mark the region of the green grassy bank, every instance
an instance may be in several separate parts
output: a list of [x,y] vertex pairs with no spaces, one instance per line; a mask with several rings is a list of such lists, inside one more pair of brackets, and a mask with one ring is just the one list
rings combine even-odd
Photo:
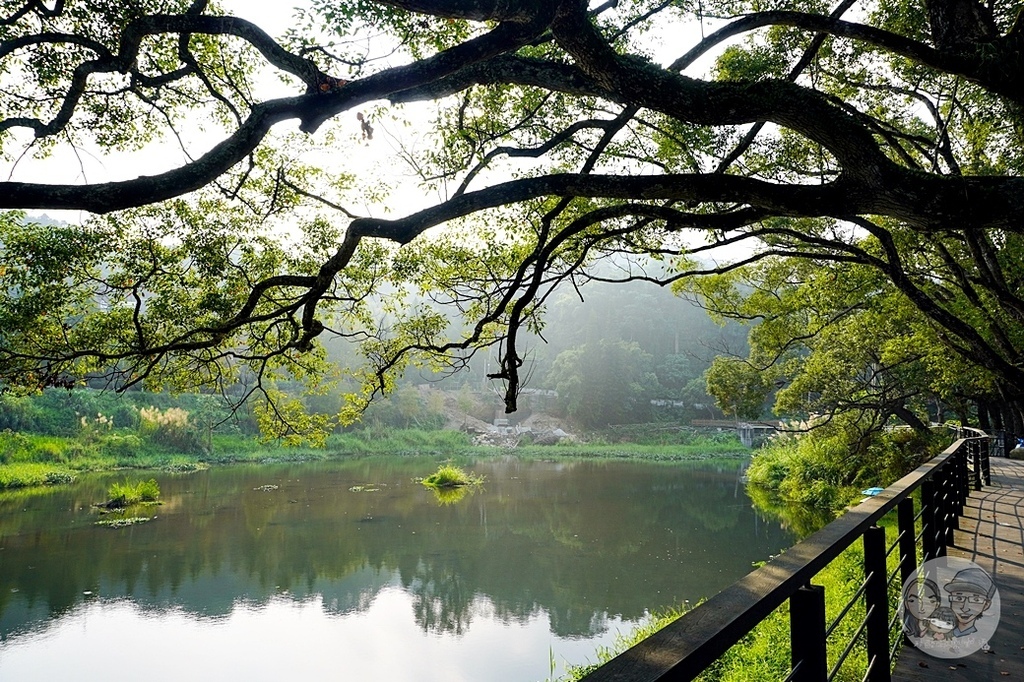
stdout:
[[449,459],[469,459],[509,453],[524,459],[590,458],[599,459],[631,459],[666,462],[693,461],[717,458],[739,461],[750,453],[738,441],[717,434],[713,437],[690,433],[682,434],[674,443],[650,444],[607,443],[598,438],[591,442],[554,445],[522,445],[514,449],[474,445],[469,435],[458,431],[378,428],[365,428],[331,436],[324,447],[290,446],[238,434],[212,434],[201,442],[194,438],[153,437],[162,432],[147,433],[122,429],[91,430],[77,436],[58,436],[0,431],[0,489],[71,482],[78,472],[130,469],[194,470],[217,464],[299,461],[321,461],[345,457],[388,456],[428,456]]

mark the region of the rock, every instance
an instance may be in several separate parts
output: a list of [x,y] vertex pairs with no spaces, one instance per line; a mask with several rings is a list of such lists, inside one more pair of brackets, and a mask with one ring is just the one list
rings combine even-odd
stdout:
[[562,438],[553,432],[546,432],[544,433],[539,433],[534,435],[532,441],[534,445],[556,445]]
[[1024,447],[1016,447],[1009,452],[1009,458],[1017,460],[1024,460]]

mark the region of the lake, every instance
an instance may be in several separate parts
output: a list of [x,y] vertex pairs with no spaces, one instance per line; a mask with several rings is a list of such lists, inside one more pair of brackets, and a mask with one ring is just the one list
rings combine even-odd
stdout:
[[512,458],[478,461],[466,467],[487,480],[459,501],[441,500],[413,479],[431,474],[436,463],[427,457],[221,467],[186,475],[156,474],[164,504],[149,509],[155,520],[117,530],[94,525],[101,516],[92,507],[123,474],[85,475],[74,486],[0,494],[0,680],[24,681],[138,679],[154,682],[188,679],[266,681],[296,680],[481,681],[533,682],[562,674],[566,665],[593,661],[596,648],[627,632],[649,612],[710,596],[794,542],[792,534],[755,513],[730,465],[615,462],[521,462]]

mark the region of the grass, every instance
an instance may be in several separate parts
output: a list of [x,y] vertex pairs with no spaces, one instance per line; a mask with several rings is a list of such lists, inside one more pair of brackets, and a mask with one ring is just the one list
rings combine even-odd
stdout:
[[121,469],[163,469],[173,471],[188,471],[205,468],[206,464],[197,456],[176,452],[165,447],[156,447],[130,435],[114,433],[94,441],[87,441],[76,438],[0,431],[0,490],[20,487],[71,482],[79,472],[102,471]]
[[28,462],[20,462],[0,466],[0,489],[11,489],[25,487],[71,483],[75,480],[75,476],[65,468],[51,464]]
[[873,433],[867,438],[851,441],[859,433],[847,420],[836,420],[805,434],[777,434],[754,454],[747,475],[750,482],[788,503],[828,508],[837,513],[860,497],[860,490],[894,481],[935,455],[951,441],[946,433],[924,436],[908,430]]
[[141,503],[157,503],[160,493],[159,487],[155,479],[143,480],[132,482],[125,478],[125,481],[112,483],[108,489],[108,501],[104,506],[111,508],[122,508]]
[[[91,440],[0,431],[0,489],[40,485],[72,481],[76,472],[128,469],[158,469],[176,472],[186,472],[205,468],[212,464],[298,462],[326,461],[354,457],[395,456],[423,456],[463,460],[509,454],[508,450],[473,445],[469,435],[458,431],[368,427],[330,436],[324,448],[285,445],[236,434],[214,434],[211,453],[182,453],[117,430]],[[739,462],[751,452],[737,440],[688,434],[675,442],[636,444],[605,441],[551,445],[534,445],[524,441],[511,453],[524,460],[578,459],[629,459],[653,462],[678,462],[715,460]]]
[[282,445],[236,435],[213,435],[213,453],[201,459],[210,463],[253,463],[299,461],[322,461],[347,457],[366,457],[383,455],[396,456],[444,456],[471,455],[477,448],[473,448],[468,435],[457,431],[405,429],[384,429],[367,428],[330,436],[324,448]]
[[475,475],[453,464],[441,464],[435,472],[421,481],[423,485],[435,488],[447,488],[460,487],[472,485],[480,485],[483,481],[483,477]]
[[[654,445],[619,443],[574,443],[542,446],[538,445],[522,445],[511,451],[518,457],[526,459],[540,458],[599,459],[626,459],[667,462],[700,461],[711,459],[744,459],[750,455],[750,450],[737,441],[733,443],[708,442],[703,444],[681,445]],[[477,453],[486,449],[476,448]],[[493,448],[486,451],[493,453]]]

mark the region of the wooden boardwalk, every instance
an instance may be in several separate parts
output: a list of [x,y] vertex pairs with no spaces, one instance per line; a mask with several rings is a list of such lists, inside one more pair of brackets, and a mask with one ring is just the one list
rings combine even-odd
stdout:
[[948,555],[972,560],[994,577],[1001,601],[999,625],[989,643],[990,648],[960,659],[942,659],[930,657],[911,647],[903,647],[893,674],[893,681],[945,681],[1024,680],[1024,462],[1000,458],[991,458],[992,485],[971,494],[960,522],[960,530],[956,532],[954,546],[948,549]]

